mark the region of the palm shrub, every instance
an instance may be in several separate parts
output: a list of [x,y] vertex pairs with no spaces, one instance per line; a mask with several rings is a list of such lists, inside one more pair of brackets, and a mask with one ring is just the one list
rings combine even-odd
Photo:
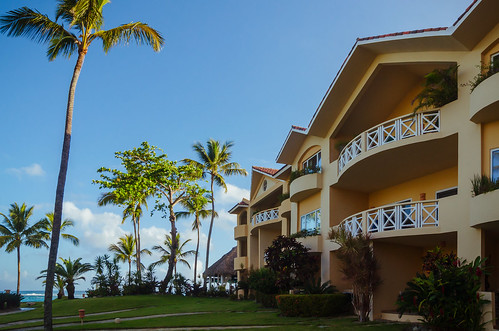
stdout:
[[86,294],[90,297],[111,296],[121,295],[120,287],[123,280],[121,276],[117,259],[110,260],[109,255],[105,254],[106,255],[96,257],[94,264],[94,268],[96,271],[96,275],[91,279],[91,284],[95,286],[95,290],[88,290]]
[[481,298],[478,292],[481,286],[480,277],[488,272],[484,268],[485,259],[478,257],[471,263],[456,257],[453,253],[444,255],[438,247],[436,249],[428,252],[424,259],[422,271],[417,276],[407,283],[407,287],[399,296],[397,300],[398,310],[400,316],[407,312],[415,312],[422,316],[422,322],[433,330],[483,330],[486,323],[482,323],[482,307],[487,301]]
[[476,67],[480,68],[479,69],[479,73],[471,80],[467,83],[462,85],[469,86],[470,86],[471,93],[472,92],[473,92],[475,88],[485,80],[495,74],[499,72],[499,63],[491,63],[487,65],[487,64],[482,63]]
[[368,234],[360,234],[354,237],[351,233],[345,230],[343,226],[330,231],[329,235],[329,239],[341,246],[335,253],[341,263],[341,271],[347,279],[352,282],[352,302],[354,311],[358,316],[361,323],[367,321],[371,307],[370,303],[374,292],[381,282],[378,272],[379,266],[372,247],[370,238]]
[[0,310],[7,309],[15,308],[19,308],[20,307],[20,303],[23,298],[24,297],[20,294],[14,293],[9,293],[1,292],[0,295]]
[[436,69],[424,76],[425,81],[422,90],[415,98],[412,102],[412,104],[417,103],[413,110],[414,114],[419,110],[423,110],[433,108],[438,108],[457,99],[458,95],[457,72],[458,66],[454,64],[444,69]]
[[471,181],[472,185],[472,190],[473,196],[477,196],[481,194],[493,191],[497,189],[499,189],[499,180],[494,180],[490,177],[486,175],[475,175]]
[[335,286],[330,283],[332,282],[328,281],[323,283],[321,283],[321,279],[320,277],[316,279],[313,278],[306,282],[304,288],[305,295],[306,294],[331,294],[337,292],[337,290]]

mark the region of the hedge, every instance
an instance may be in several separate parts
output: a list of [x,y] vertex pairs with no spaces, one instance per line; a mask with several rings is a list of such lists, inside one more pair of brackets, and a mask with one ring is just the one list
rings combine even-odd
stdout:
[[335,316],[347,313],[351,310],[351,298],[349,295],[341,293],[335,293],[333,294],[321,294],[299,295],[278,295],[276,298],[278,307],[283,316],[295,316],[310,317]]
[[11,293],[6,293],[2,292],[1,294],[0,292],[0,310],[7,309],[16,308],[20,307],[20,303],[23,297],[19,294]]

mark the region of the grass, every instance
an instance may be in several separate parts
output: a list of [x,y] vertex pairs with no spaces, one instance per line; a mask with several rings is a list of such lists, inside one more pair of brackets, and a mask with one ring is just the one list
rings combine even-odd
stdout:
[[[85,329],[148,328],[173,327],[192,327],[269,326],[265,329],[280,329],[293,330],[314,329],[318,327],[332,327],[336,330],[402,330],[407,326],[402,324],[370,323],[358,324],[353,317],[331,318],[317,318],[283,317],[279,315],[277,310],[266,309],[251,301],[233,301],[223,298],[199,298],[175,296],[143,295],[139,296],[113,297],[67,300],[57,300],[53,302],[54,327],[61,326],[66,330]],[[0,326],[0,330],[17,329],[20,325],[1,326],[11,322],[22,322],[22,328],[42,326],[43,311],[41,303],[37,303],[33,311],[0,316]],[[114,319],[118,317],[122,319],[142,316],[151,316],[145,319],[131,320],[123,320],[118,324],[114,323]],[[78,309],[85,309],[84,326],[79,325]],[[158,317],[153,315],[172,314],[182,313],[197,313],[193,315],[163,316]],[[93,315],[88,314],[108,312],[107,314]],[[112,311],[132,309],[128,311],[114,312]],[[73,325],[65,325],[69,323],[76,323]]]

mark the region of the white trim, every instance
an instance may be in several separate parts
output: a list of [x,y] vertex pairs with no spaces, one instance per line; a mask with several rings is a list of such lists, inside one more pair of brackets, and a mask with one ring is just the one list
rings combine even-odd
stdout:
[[[302,219],[304,217],[305,217],[310,214],[319,212],[319,215],[321,214],[321,208],[318,208],[318,209],[311,211],[300,216],[300,230],[298,231],[304,230],[302,224],[303,226]],[[321,221],[320,216],[317,224],[317,218],[315,221],[316,221],[316,225],[318,224],[319,225],[314,228],[309,230],[320,229],[321,225]]]
[[319,150],[319,151],[315,153],[311,156],[305,160],[301,163],[303,169],[307,168],[309,167],[305,167],[305,163],[306,163],[310,160],[315,157],[319,154],[321,154],[320,157],[320,162],[316,162],[319,163],[315,166],[317,167],[321,167],[322,161],[322,157],[321,150]]
[[435,199],[439,199],[437,197],[438,193],[440,193],[451,190],[456,189],[458,189],[458,186],[453,186],[455,187],[450,187],[440,190],[436,191],[435,194]]

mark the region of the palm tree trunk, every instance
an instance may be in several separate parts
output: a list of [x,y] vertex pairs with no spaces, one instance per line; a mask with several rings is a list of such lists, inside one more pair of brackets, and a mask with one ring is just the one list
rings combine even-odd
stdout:
[[138,278],[140,282],[141,280],[141,255],[140,236],[140,217],[137,217],[137,230],[136,249],[136,258],[137,264]]
[[75,287],[74,282],[70,281],[69,280],[66,289],[68,293],[68,300],[70,300],[74,299]]
[[128,259],[129,267],[129,285],[131,285],[131,259]]
[[20,246],[18,246],[17,249],[17,270],[17,293],[19,296],[20,290]]
[[[170,212],[171,232],[172,244],[169,261],[168,270],[164,280],[160,287],[160,292],[166,292],[166,289],[172,277],[175,265],[176,254],[178,246],[176,231],[175,220],[176,222],[175,214],[171,205],[170,207]],[[172,201],[172,199],[169,200]]]
[[133,210],[132,219],[133,226],[134,230],[134,234],[136,253],[137,270],[138,274],[140,272],[139,263],[140,265],[140,260],[138,246],[138,234],[137,225],[135,217],[135,210]]
[[196,285],[197,269],[197,263],[199,247],[200,238],[199,223],[199,217],[200,216],[196,215],[196,221],[195,219],[197,226],[197,243],[195,255],[194,268],[194,273],[193,284]]
[[58,250],[61,221],[62,215],[64,192],[68,166],[72,128],[72,124],[74,101],[76,86],[83,64],[87,49],[80,49],[70,85],[68,96],[65,129],[63,144],[60,167],[56,192],[54,211],[54,221],[51,238],[51,242],[48,262],[46,282],[44,302],[44,326],[45,330],[52,330],[52,292],[54,284],[54,275]]
[[[211,192],[212,212],[211,219],[208,236],[207,243],[206,257],[205,268],[205,272],[209,266],[209,254],[211,237],[214,220],[214,214],[215,216],[214,207],[214,193],[213,189],[214,181],[214,176],[212,173],[211,178],[211,188],[210,192]],[[206,290],[207,286],[207,285],[205,280],[203,276],[203,289]]]

